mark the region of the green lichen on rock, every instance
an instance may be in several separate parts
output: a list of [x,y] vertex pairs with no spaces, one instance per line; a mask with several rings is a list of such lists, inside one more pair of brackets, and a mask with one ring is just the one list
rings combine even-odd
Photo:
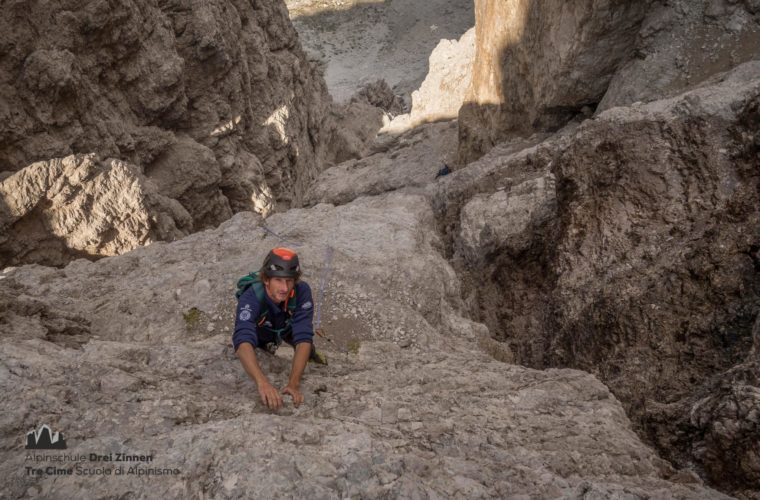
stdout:
[[197,328],[203,318],[204,314],[201,310],[195,307],[189,308],[187,312],[183,313],[183,319],[185,320],[186,328],[189,330],[193,330]]
[[348,351],[352,354],[357,355],[361,346],[361,342],[359,340],[353,339],[349,341],[348,340],[347,347]]

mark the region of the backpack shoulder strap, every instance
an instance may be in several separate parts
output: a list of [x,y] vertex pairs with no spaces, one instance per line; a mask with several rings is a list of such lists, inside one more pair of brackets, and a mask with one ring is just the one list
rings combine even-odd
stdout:
[[259,303],[265,307],[266,307],[266,303],[264,299],[265,293],[264,286],[258,276],[258,272],[251,273],[255,275],[255,278],[251,285],[253,289]]
[[254,271],[240,278],[237,283],[236,298],[240,298],[246,290],[252,287],[257,298],[260,303],[264,300],[264,290],[263,285],[259,277],[259,271]]
[[253,278],[249,286],[252,287],[256,296],[259,306],[259,317],[257,321],[259,325],[263,322],[268,312],[267,302],[265,299],[265,293],[264,286],[259,277],[258,271],[257,271],[250,274]]

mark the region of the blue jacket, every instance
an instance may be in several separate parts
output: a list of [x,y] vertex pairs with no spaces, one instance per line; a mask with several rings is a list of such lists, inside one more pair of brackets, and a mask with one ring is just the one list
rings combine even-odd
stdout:
[[[260,305],[253,287],[249,287],[240,297],[236,311],[235,327],[232,339],[235,352],[242,343],[247,342],[259,348],[259,334],[256,323],[260,315]],[[310,286],[305,282],[299,281],[295,286],[297,304],[291,320],[292,330],[292,344],[295,345],[301,342],[313,342],[313,316],[314,308]],[[287,317],[287,311],[281,308],[285,303],[275,304],[265,292],[268,309],[267,319],[273,329],[284,328]],[[262,335],[267,331],[261,331]]]

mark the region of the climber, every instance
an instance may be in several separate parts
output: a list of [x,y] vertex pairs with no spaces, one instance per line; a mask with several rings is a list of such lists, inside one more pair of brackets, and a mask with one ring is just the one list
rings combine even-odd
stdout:
[[440,168],[435,177],[436,179],[443,176],[448,175],[451,171],[449,166],[445,163],[444,162],[443,167]]
[[[300,390],[300,381],[306,365],[310,360],[320,364],[327,364],[323,355],[316,351],[313,341],[312,319],[314,310],[310,286],[299,279],[301,274],[298,256],[294,251],[283,247],[278,247],[271,250],[265,259],[260,271],[249,274],[238,281],[238,301],[234,333],[232,339],[235,351],[244,369],[256,384],[262,402],[271,409],[279,409],[283,403],[283,394],[291,396],[296,407],[305,400]],[[295,352],[287,385],[280,392],[270,383],[258,364],[255,348],[264,349],[272,355],[283,340],[292,346]]]

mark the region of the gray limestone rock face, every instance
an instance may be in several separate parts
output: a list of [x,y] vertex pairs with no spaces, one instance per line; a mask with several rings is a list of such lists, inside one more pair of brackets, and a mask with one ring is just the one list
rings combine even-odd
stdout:
[[[482,351],[477,341],[488,329],[463,317],[458,278],[442,255],[432,208],[424,195],[397,192],[358,199],[338,207],[324,203],[271,216],[265,228],[252,214],[239,213],[215,230],[196,233],[176,242],[155,244],[94,262],[77,260],[62,269],[28,266],[5,269],[0,276],[0,385],[4,395],[0,423],[0,487],[8,496],[75,497],[80,495],[111,496],[307,497],[311,498],[380,497],[550,497],[617,496],[699,498],[728,498],[675,470],[635,435],[620,403],[596,377],[576,370],[539,371],[496,361]],[[258,265],[271,246],[287,243],[299,251],[305,275],[322,310],[323,328],[333,340],[315,339],[331,360],[328,366],[308,366],[301,387],[307,399],[298,409],[288,403],[277,413],[265,408],[231,349],[235,279]],[[111,475],[95,477],[77,474],[35,477],[25,474],[24,435],[42,422],[66,436],[68,454],[88,457],[73,467],[112,471]],[[286,382],[291,362],[284,348],[274,356],[259,354],[263,369],[278,388]],[[90,454],[152,455],[149,463],[92,462]],[[121,465],[165,472],[143,477],[113,472]],[[350,336],[351,348],[339,349],[338,336]],[[329,267],[323,256],[327,246],[335,250]],[[404,330],[409,342],[393,340]]]
[[428,74],[418,90],[412,93],[412,121],[435,121],[456,118],[463,103],[472,78],[472,67],[475,55],[475,29],[471,28],[457,40],[441,40],[430,56]]
[[556,209],[555,177],[550,173],[545,176],[527,180],[509,189],[502,188],[491,194],[480,194],[475,196],[462,208],[460,225],[461,231],[459,238],[462,251],[466,259],[476,262],[496,250],[503,251],[516,255],[528,249],[535,227],[545,224],[555,216]]
[[163,194],[178,201],[192,217],[192,231],[215,226],[239,210],[253,210],[265,215],[278,203],[298,205],[308,183],[321,169],[322,122],[327,118],[330,99],[318,68],[306,60],[283,2],[213,1],[207,2],[139,0],[132,2],[94,1],[13,3],[3,6],[0,27],[0,171],[19,171],[31,163],[76,154],[94,154],[131,163],[156,182]]
[[442,39],[430,55],[428,73],[418,89],[411,93],[412,106],[409,113],[395,117],[383,130],[387,132],[400,132],[425,123],[455,119],[466,99],[466,95],[471,83],[473,63],[475,55],[475,29],[471,28],[457,40]]
[[456,122],[449,121],[422,125],[400,135],[390,135],[378,138],[374,147],[375,151],[362,158],[349,160],[324,170],[310,187],[305,198],[305,205],[313,205],[319,203],[343,204],[363,195],[375,195],[403,188],[420,189],[434,181],[437,173],[446,162],[451,162],[456,153]]
[[[400,106],[388,84],[372,84],[346,105],[329,107],[319,69],[306,59],[281,3],[163,0],[13,4],[2,8],[0,47],[0,249],[0,265],[40,262],[60,266],[21,265],[0,270],[0,491],[12,498],[140,497],[191,498],[728,498],[710,486],[746,499],[760,492],[760,186],[757,173],[760,142],[760,65],[754,59],[758,2],[493,1],[477,1],[476,57],[471,76],[458,64],[445,78],[436,66],[418,96],[447,95],[440,107],[454,109],[468,75],[472,81],[460,122],[429,123],[400,134],[374,134]],[[331,364],[308,366],[302,382],[305,404],[268,411],[232,350],[236,283],[279,244],[297,250],[316,305],[315,322],[326,334],[314,340]],[[388,57],[367,60],[404,61],[407,48],[436,31],[416,15],[434,5],[392,2],[379,6],[348,0],[363,24],[361,51],[392,33],[411,32]],[[25,448],[27,433],[45,424],[65,435],[69,454],[86,456],[67,473],[28,472],[41,463]],[[285,346],[272,355],[259,352],[261,366],[276,388],[286,385],[293,357]],[[310,16],[315,2],[293,1],[305,25],[350,14]],[[422,77],[400,64],[391,74],[404,89]],[[458,135],[461,166],[447,175],[436,175],[456,154]],[[124,453],[152,457],[124,464],[101,458]],[[468,35],[457,46],[442,44],[435,57],[460,54]],[[411,15],[386,24],[387,9]],[[710,40],[701,55],[685,42]],[[148,475],[117,474],[120,464]],[[321,172],[320,161],[337,164]]]
[[515,133],[528,135],[534,131],[557,130],[586,107],[593,109],[602,98],[619,65],[628,60],[637,33],[651,2],[633,2],[622,0],[565,1],[557,0],[538,2],[527,0],[476,0],[475,5],[475,35],[476,43],[471,84],[459,116],[460,131],[459,156],[460,163],[467,163],[480,157],[492,147]]

